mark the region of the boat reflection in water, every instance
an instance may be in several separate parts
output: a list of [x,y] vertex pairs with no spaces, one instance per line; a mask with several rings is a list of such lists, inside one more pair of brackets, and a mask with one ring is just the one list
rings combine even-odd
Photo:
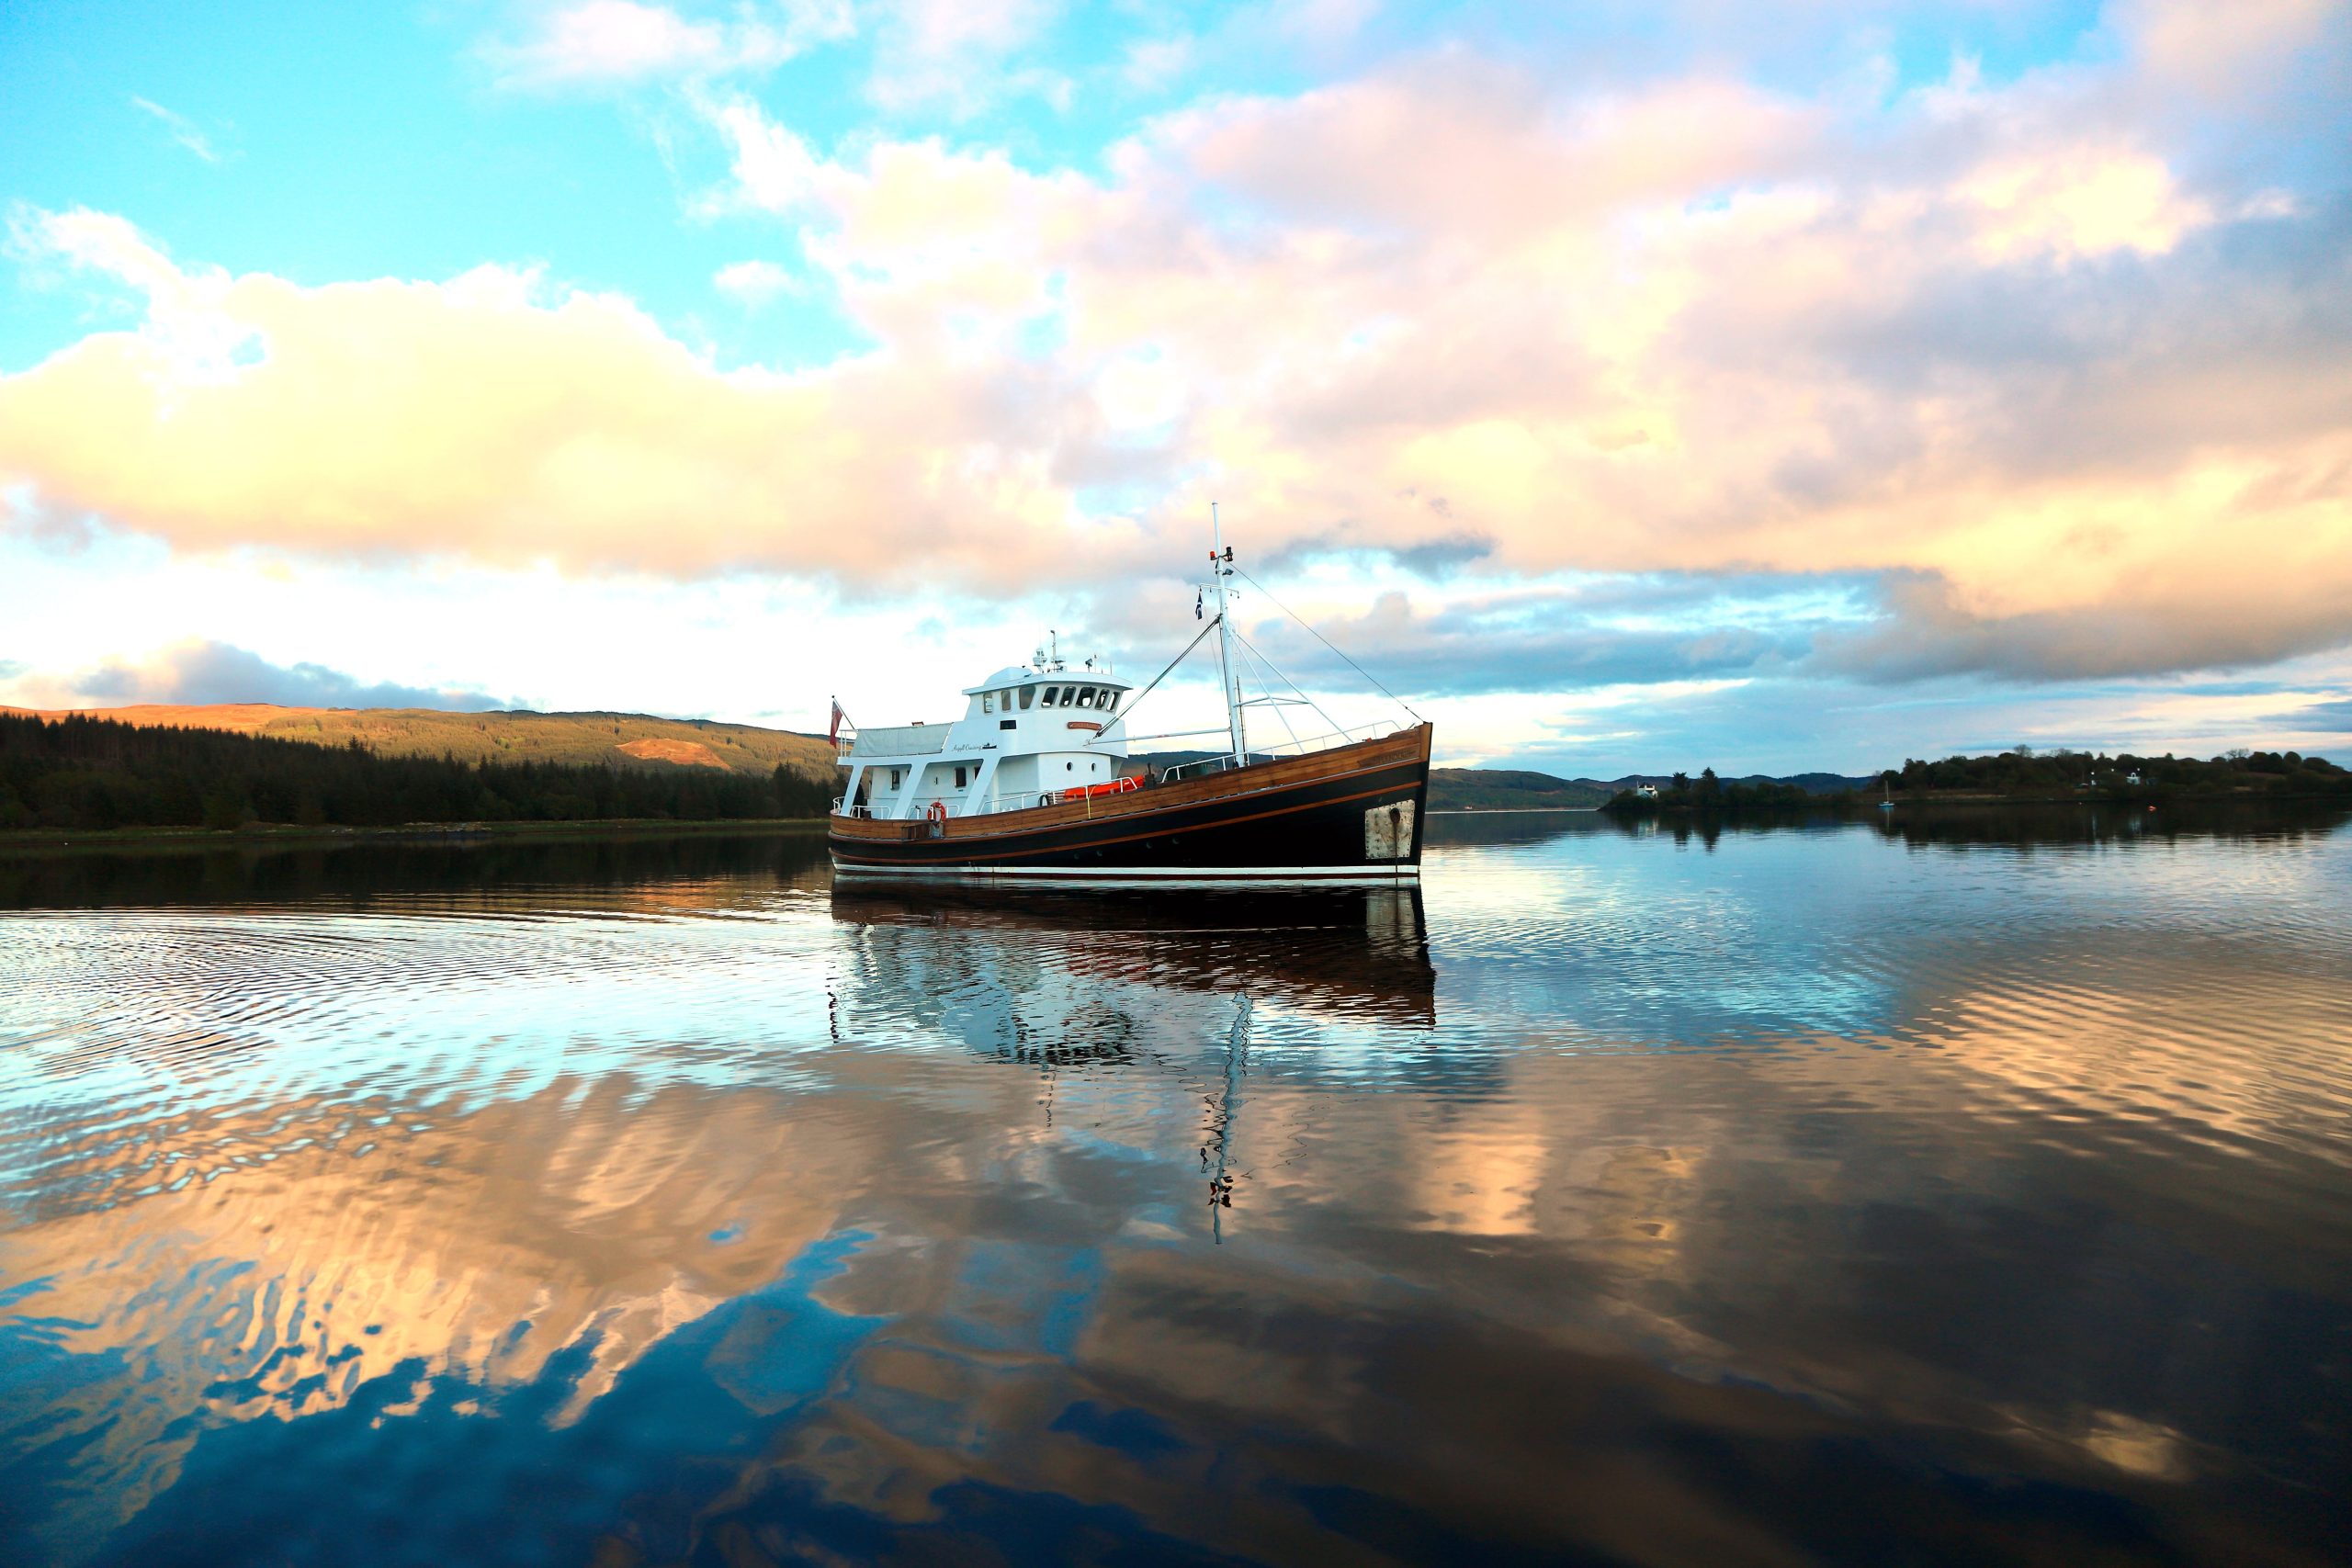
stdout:
[[885,892],[863,884],[836,884],[832,903],[836,920],[859,928],[833,1021],[838,1040],[844,1010],[862,1030],[885,1024],[950,1029],[978,1052],[1047,1069],[1143,1066],[1181,1073],[1196,1066],[1201,1024],[1190,1010],[1168,1008],[1167,991],[1231,995],[1231,1016],[1203,1125],[1200,1156],[1212,1241],[1221,1245],[1236,1190],[1235,1143],[1258,1004],[1323,1028],[1348,1021],[1425,1032],[1435,1024],[1434,983],[1419,887],[1296,889],[1282,894],[1172,890],[1151,896],[974,887]]
[[[841,883],[831,892],[833,919],[855,931],[842,951],[848,969],[835,998],[865,1030],[890,1021],[933,1026],[951,1020],[974,1048],[1014,1059],[1050,1063],[1123,1059],[1128,1044],[1172,1016],[1166,992],[1241,994],[1314,1021],[1428,1028],[1434,1023],[1434,982],[1419,887],[1300,889],[1279,892],[1166,891],[1148,895],[973,886],[913,888]],[[1188,1013],[1185,1039],[1196,1045],[1198,1033]]]

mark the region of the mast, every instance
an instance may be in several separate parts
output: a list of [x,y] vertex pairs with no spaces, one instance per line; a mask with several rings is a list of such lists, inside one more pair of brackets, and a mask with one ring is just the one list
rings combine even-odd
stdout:
[[1222,544],[1216,502],[1212,502],[1213,548],[1211,561],[1218,592],[1217,613],[1220,673],[1235,766],[1247,766],[1248,753],[1238,681],[1233,658],[1227,605],[1227,579],[1231,574],[1230,553]]

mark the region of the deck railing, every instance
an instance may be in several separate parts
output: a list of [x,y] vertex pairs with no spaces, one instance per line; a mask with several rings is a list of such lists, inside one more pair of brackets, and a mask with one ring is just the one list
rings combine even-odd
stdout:
[[[1401,732],[1412,727],[1396,720],[1382,720],[1325,734],[1251,746],[1252,761],[1306,755]],[[885,819],[911,820],[924,817],[934,801],[944,807],[948,817],[980,816],[1059,801],[1060,791],[1049,790],[1011,795],[993,779],[988,794],[923,798],[910,817]],[[1209,776],[1238,767],[1230,756],[1222,754],[1169,767],[1159,775],[1159,783]],[[869,804],[844,809],[844,797],[835,797],[831,807],[833,814],[872,818],[875,813]],[[944,726],[935,731],[944,740]],[[913,727],[919,731],[931,727]]]
[[[1262,752],[1266,758],[1306,755],[1404,731],[1410,727],[1396,720],[1384,720],[1314,737],[1261,743],[1253,740],[1250,750],[1253,761]],[[1229,754],[1222,754],[1166,769],[1160,775],[1162,781],[1204,776],[1239,767]]]

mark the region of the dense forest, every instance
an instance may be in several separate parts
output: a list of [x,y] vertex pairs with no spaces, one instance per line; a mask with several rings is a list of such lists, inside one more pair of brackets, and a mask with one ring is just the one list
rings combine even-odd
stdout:
[[2052,798],[2071,795],[2091,798],[2158,797],[2168,795],[2219,795],[2235,794],[2323,795],[2352,793],[2352,774],[2322,757],[2239,749],[2208,760],[2120,753],[2112,756],[2064,750],[2043,752],[2022,746],[2002,753],[1977,757],[1954,756],[1937,761],[1907,760],[1901,770],[1890,770],[1883,778],[1894,795],[1925,795],[1936,793]]
[[1679,773],[1652,797],[1623,790],[1603,807],[1622,815],[1696,809],[1870,803],[1887,796],[1896,800],[1973,799],[2157,801],[2173,798],[2352,796],[2352,773],[2319,756],[2238,750],[2209,760],[2018,748],[2006,752],[1974,757],[1955,755],[1938,761],[1907,760],[1901,770],[1886,770],[1864,791],[1851,794],[1813,795],[1794,784],[1767,781],[1724,783],[1709,768],[1695,778]]
[[780,764],[769,774],[751,774],[708,768],[470,762],[448,757],[380,756],[356,743],[331,746],[210,730],[137,727],[80,716],[55,721],[0,713],[0,828],[72,829],[141,827],[234,828],[255,823],[379,827],[420,823],[654,819],[701,820],[820,817],[828,810],[832,786]]

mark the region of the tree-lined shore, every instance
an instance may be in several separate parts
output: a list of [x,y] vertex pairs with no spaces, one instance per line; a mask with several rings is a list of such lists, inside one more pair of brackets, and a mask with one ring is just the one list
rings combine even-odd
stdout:
[[425,824],[518,824],[629,820],[690,822],[819,818],[826,812],[833,791],[831,782],[783,764],[760,774],[708,767],[469,761],[448,756],[383,756],[355,741],[337,746],[200,728],[142,727],[78,715],[59,719],[0,713],[0,829],[68,831],[126,829],[232,829],[266,826],[378,829]]
[[2018,748],[2001,753],[1906,761],[1902,768],[1886,770],[1866,787],[1824,794],[1774,780],[1724,781],[1709,767],[1695,777],[1679,772],[1648,794],[1639,787],[1622,789],[1601,808],[1622,815],[1751,808],[1848,807],[1882,804],[2101,801],[2156,804],[2168,800],[2276,799],[2352,796],[2352,773],[2324,757],[2240,749],[2209,759]]
[[[813,820],[825,815],[837,784],[808,766],[677,765],[615,750],[610,761],[575,763],[384,753],[354,739],[338,744],[198,728],[0,711],[0,831],[20,834],[242,831],[377,832],[464,824],[510,831],[560,824],[705,823]],[[1857,809],[1891,799],[1898,804],[2352,797],[2352,773],[2323,757],[2243,750],[2207,759],[2019,748],[1996,754],[1915,760],[1838,790],[1819,787],[1833,775],[1723,780],[1712,768],[1641,782],[1605,796],[1603,784],[1521,772],[1433,770],[1431,807],[1472,810],[1593,805],[1622,816],[1736,810]]]

